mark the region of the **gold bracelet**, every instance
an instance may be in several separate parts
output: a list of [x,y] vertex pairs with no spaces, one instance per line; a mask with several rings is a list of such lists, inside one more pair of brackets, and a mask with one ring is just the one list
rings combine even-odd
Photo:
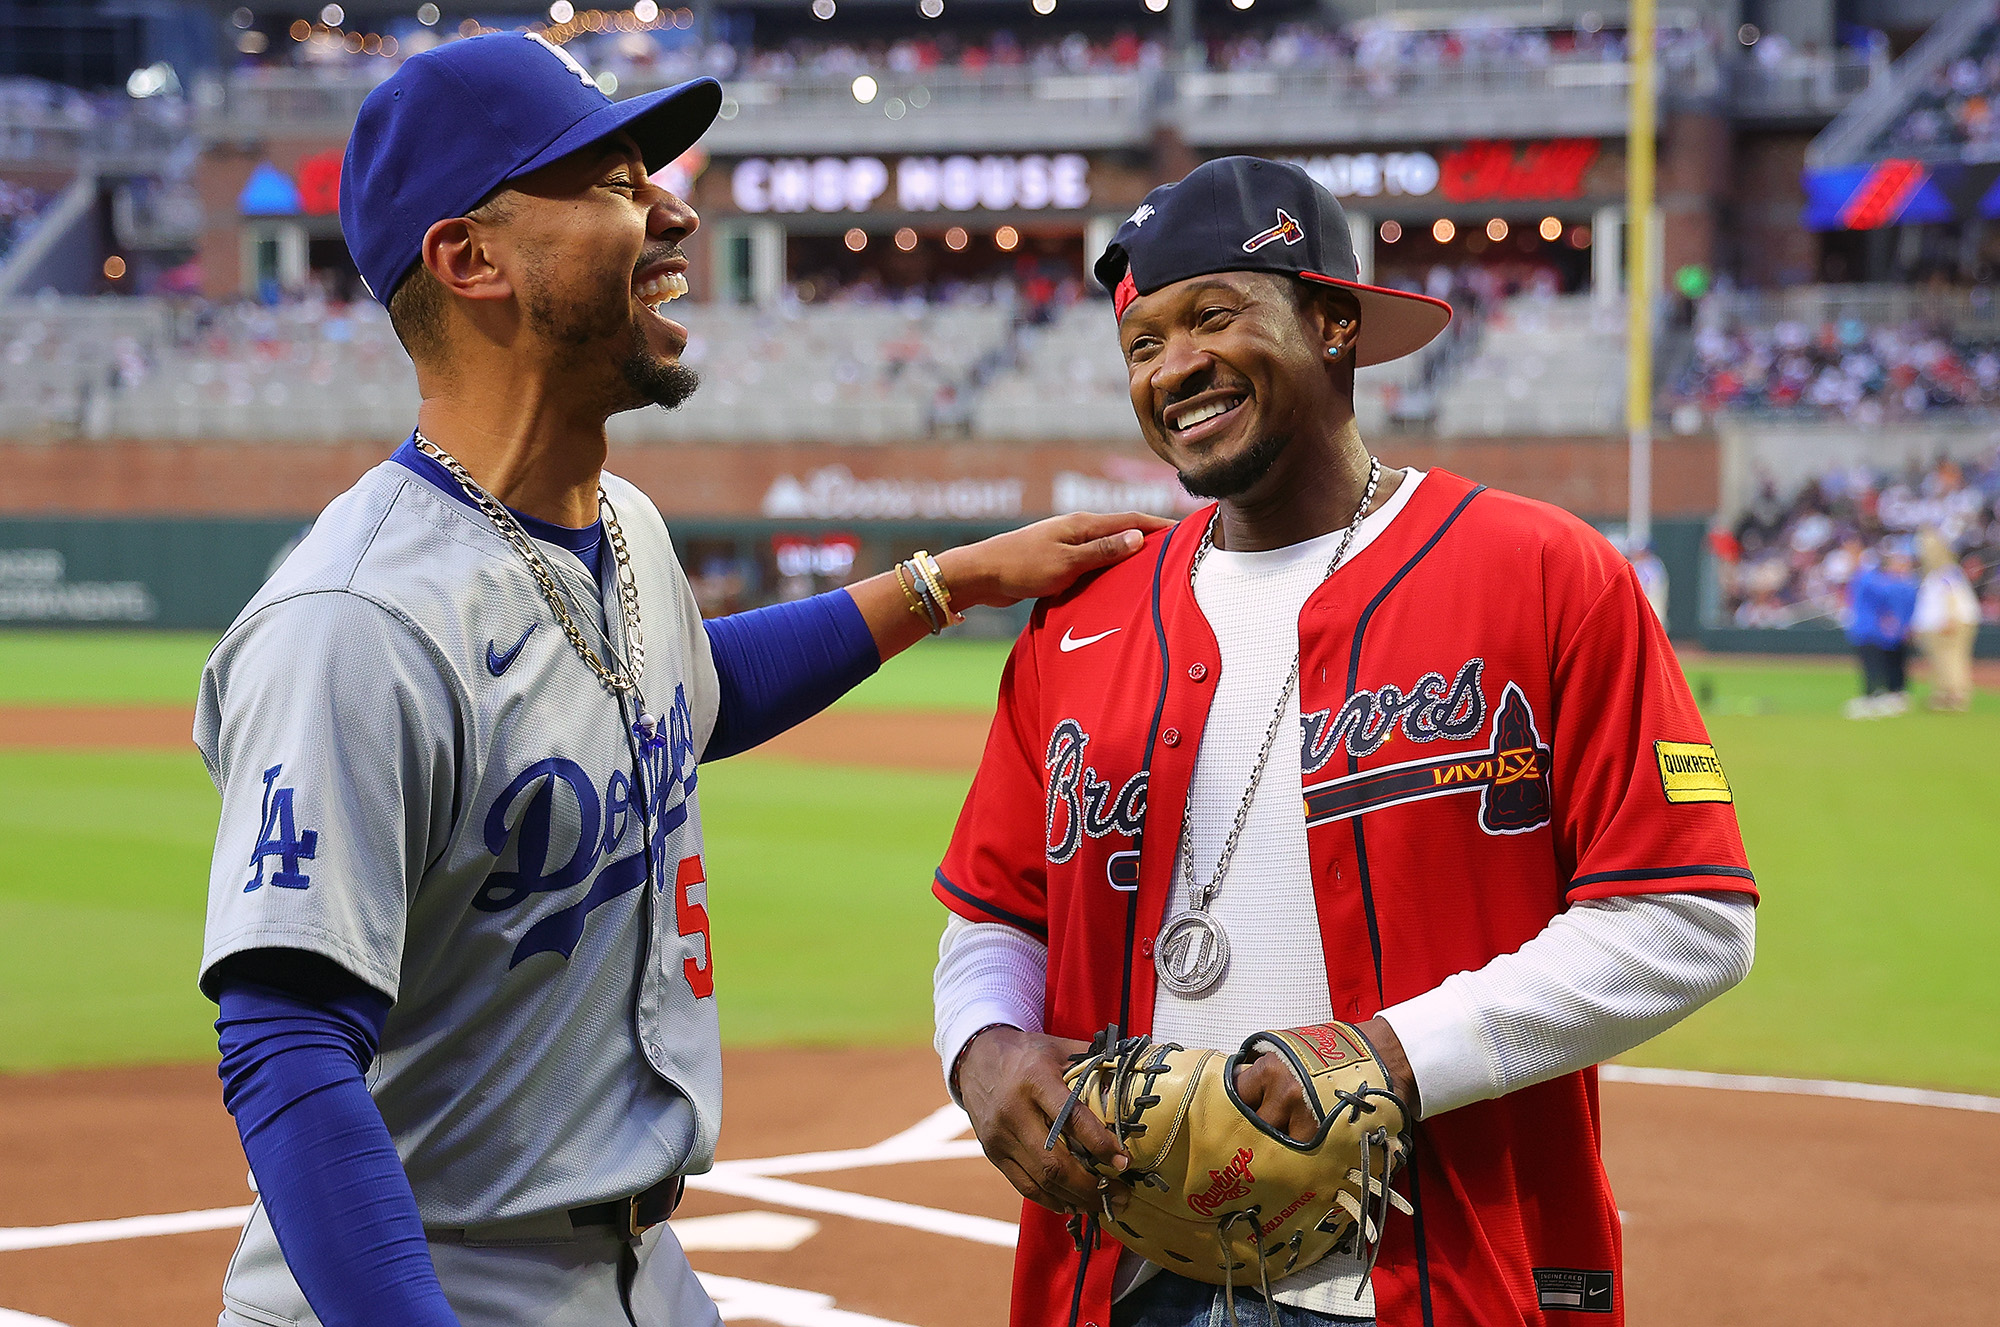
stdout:
[[928,631],[935,635],[936,629],[935,619],[922,602],[912,585],[904,563],[898,562],[893,569],[899,586],[906,597],[909,610],[924,622]]
[[948,622],[952,624],[963,623],[965,614],[953,610],[949,592],[945,585],[941,570],[934,557],[926,551],[920,549],[912,556],[912,562],[923,575],[926,582],[936,596]]

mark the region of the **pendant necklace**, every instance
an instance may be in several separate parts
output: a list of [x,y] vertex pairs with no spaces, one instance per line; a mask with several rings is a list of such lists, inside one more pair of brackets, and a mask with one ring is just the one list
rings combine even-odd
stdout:
[[[1230,830],[1206,887],[1196,885],[1192,860],[1193,781],[1191,777],[1178,846],[1181,880],[1188,900],[1185,908],[1168,918],[1155,942],[1155,965],[1160,983],[1185,999],[1206,993],[1220,981],[1230,960],[1227,933],[1208,910],[1225,877],[1301,671],[1300,652],[1297,648]],[[1379,460],[1371,455],[1367,484],[1358,506],[1322,576],[1323,584],[1341,563],[1372,504],[1383,471]],[[1219,508],[1196,550],[1189,569],[1190,593],[1204,556],[1212,546],[1215,527],[1222,517]]]
[[615,575],[630,660],[629,669],[613,671],[586,640],[567,603],[555,575],[514,513],[476,482],[460,461],[418,431],[413,435],[418,450],[444,467],[507,543],[523,561],[573,650],[617,699],[630,695],[641,712],[632,732],[646,750],[655,750],[667,744],[665,726],[658,717],[645,712],[639,686],[645,664],[637,585],[629,550],[614,509],[600,485],[598,492],[599,512],[614,557]]

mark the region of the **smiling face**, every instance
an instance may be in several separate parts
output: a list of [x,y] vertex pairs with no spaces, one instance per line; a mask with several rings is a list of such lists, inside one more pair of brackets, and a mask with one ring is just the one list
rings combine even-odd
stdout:
[[1266,481],[1300,433],[1332,435],[1352,418],[1352,349],[1359,317],[1351,297],[1332,289],[1303,288],[1295,279],[1266,273],[1226,272],[1187,279],[1132,301],[1119,325],[1134,411],[1148,446],[1178,472],[1184,487],[1197,496],[1224,498],[1242,496]]
[[700,223],[691,207],[647,178],[640,150],[623,132],[511,182],[495,199],[497,213],[488,226],[496,292],[517,297],[522,322],[548,364],[575,390],[595,397],[611,412],[647,404],[678,405],[695,389],[699,376],[678,361],[688,339],[687,329],[660,312],[668,301],[688,292],[687,259],[679,245]]

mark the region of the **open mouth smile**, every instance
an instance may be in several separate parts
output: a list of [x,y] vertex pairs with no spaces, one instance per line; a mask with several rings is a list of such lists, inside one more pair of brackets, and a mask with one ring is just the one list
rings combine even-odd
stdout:
[[633,280],[633,296],[651,312],[660,317],[664,304],[689,294],[690,286],[687,278],[688,260],[676,252],[674,256],[663,258],[647,265],[635,273]]
[[1201,393],[1187,400],[1168,407],[1162,413],[1162,422],[1169,434],[1185,439],[1198,434],[1208,434],[1225,426],[1214,422],[1228,417],[1249,398],[1245,392],[1235,389],[1222,389]]

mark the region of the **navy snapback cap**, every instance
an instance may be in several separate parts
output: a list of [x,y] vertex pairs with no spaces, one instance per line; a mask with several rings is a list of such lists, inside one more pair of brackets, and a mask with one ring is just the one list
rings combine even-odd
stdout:
[[511,31],[452,41],[409,58],[364,99],[346,149],[338,198],[342,232],[369,293],[386,305],[401,278],[419,261],[424,234],[438,221],[464,215],[503,184],[621,130],[631,133],[652,173],[692,146],[713,122],[723,98],[719,82],[705,77],[614,103],[574,58],[539,35]]
[[1346,217],[1337,199],[1297,165],[1236,155],[1205,162],[1180,181],[1155,188],[1117,231],[1093,272],[1112,295],[1118,319],[1136,298],[1188,278],[1226,271],[1268,271],[1351,290],[1361,306],[1361,323],[1355,363],[1365,367],[1411,354],[1433,340],[1452,319],[1450,305],[1430,297],[1361,283]]

